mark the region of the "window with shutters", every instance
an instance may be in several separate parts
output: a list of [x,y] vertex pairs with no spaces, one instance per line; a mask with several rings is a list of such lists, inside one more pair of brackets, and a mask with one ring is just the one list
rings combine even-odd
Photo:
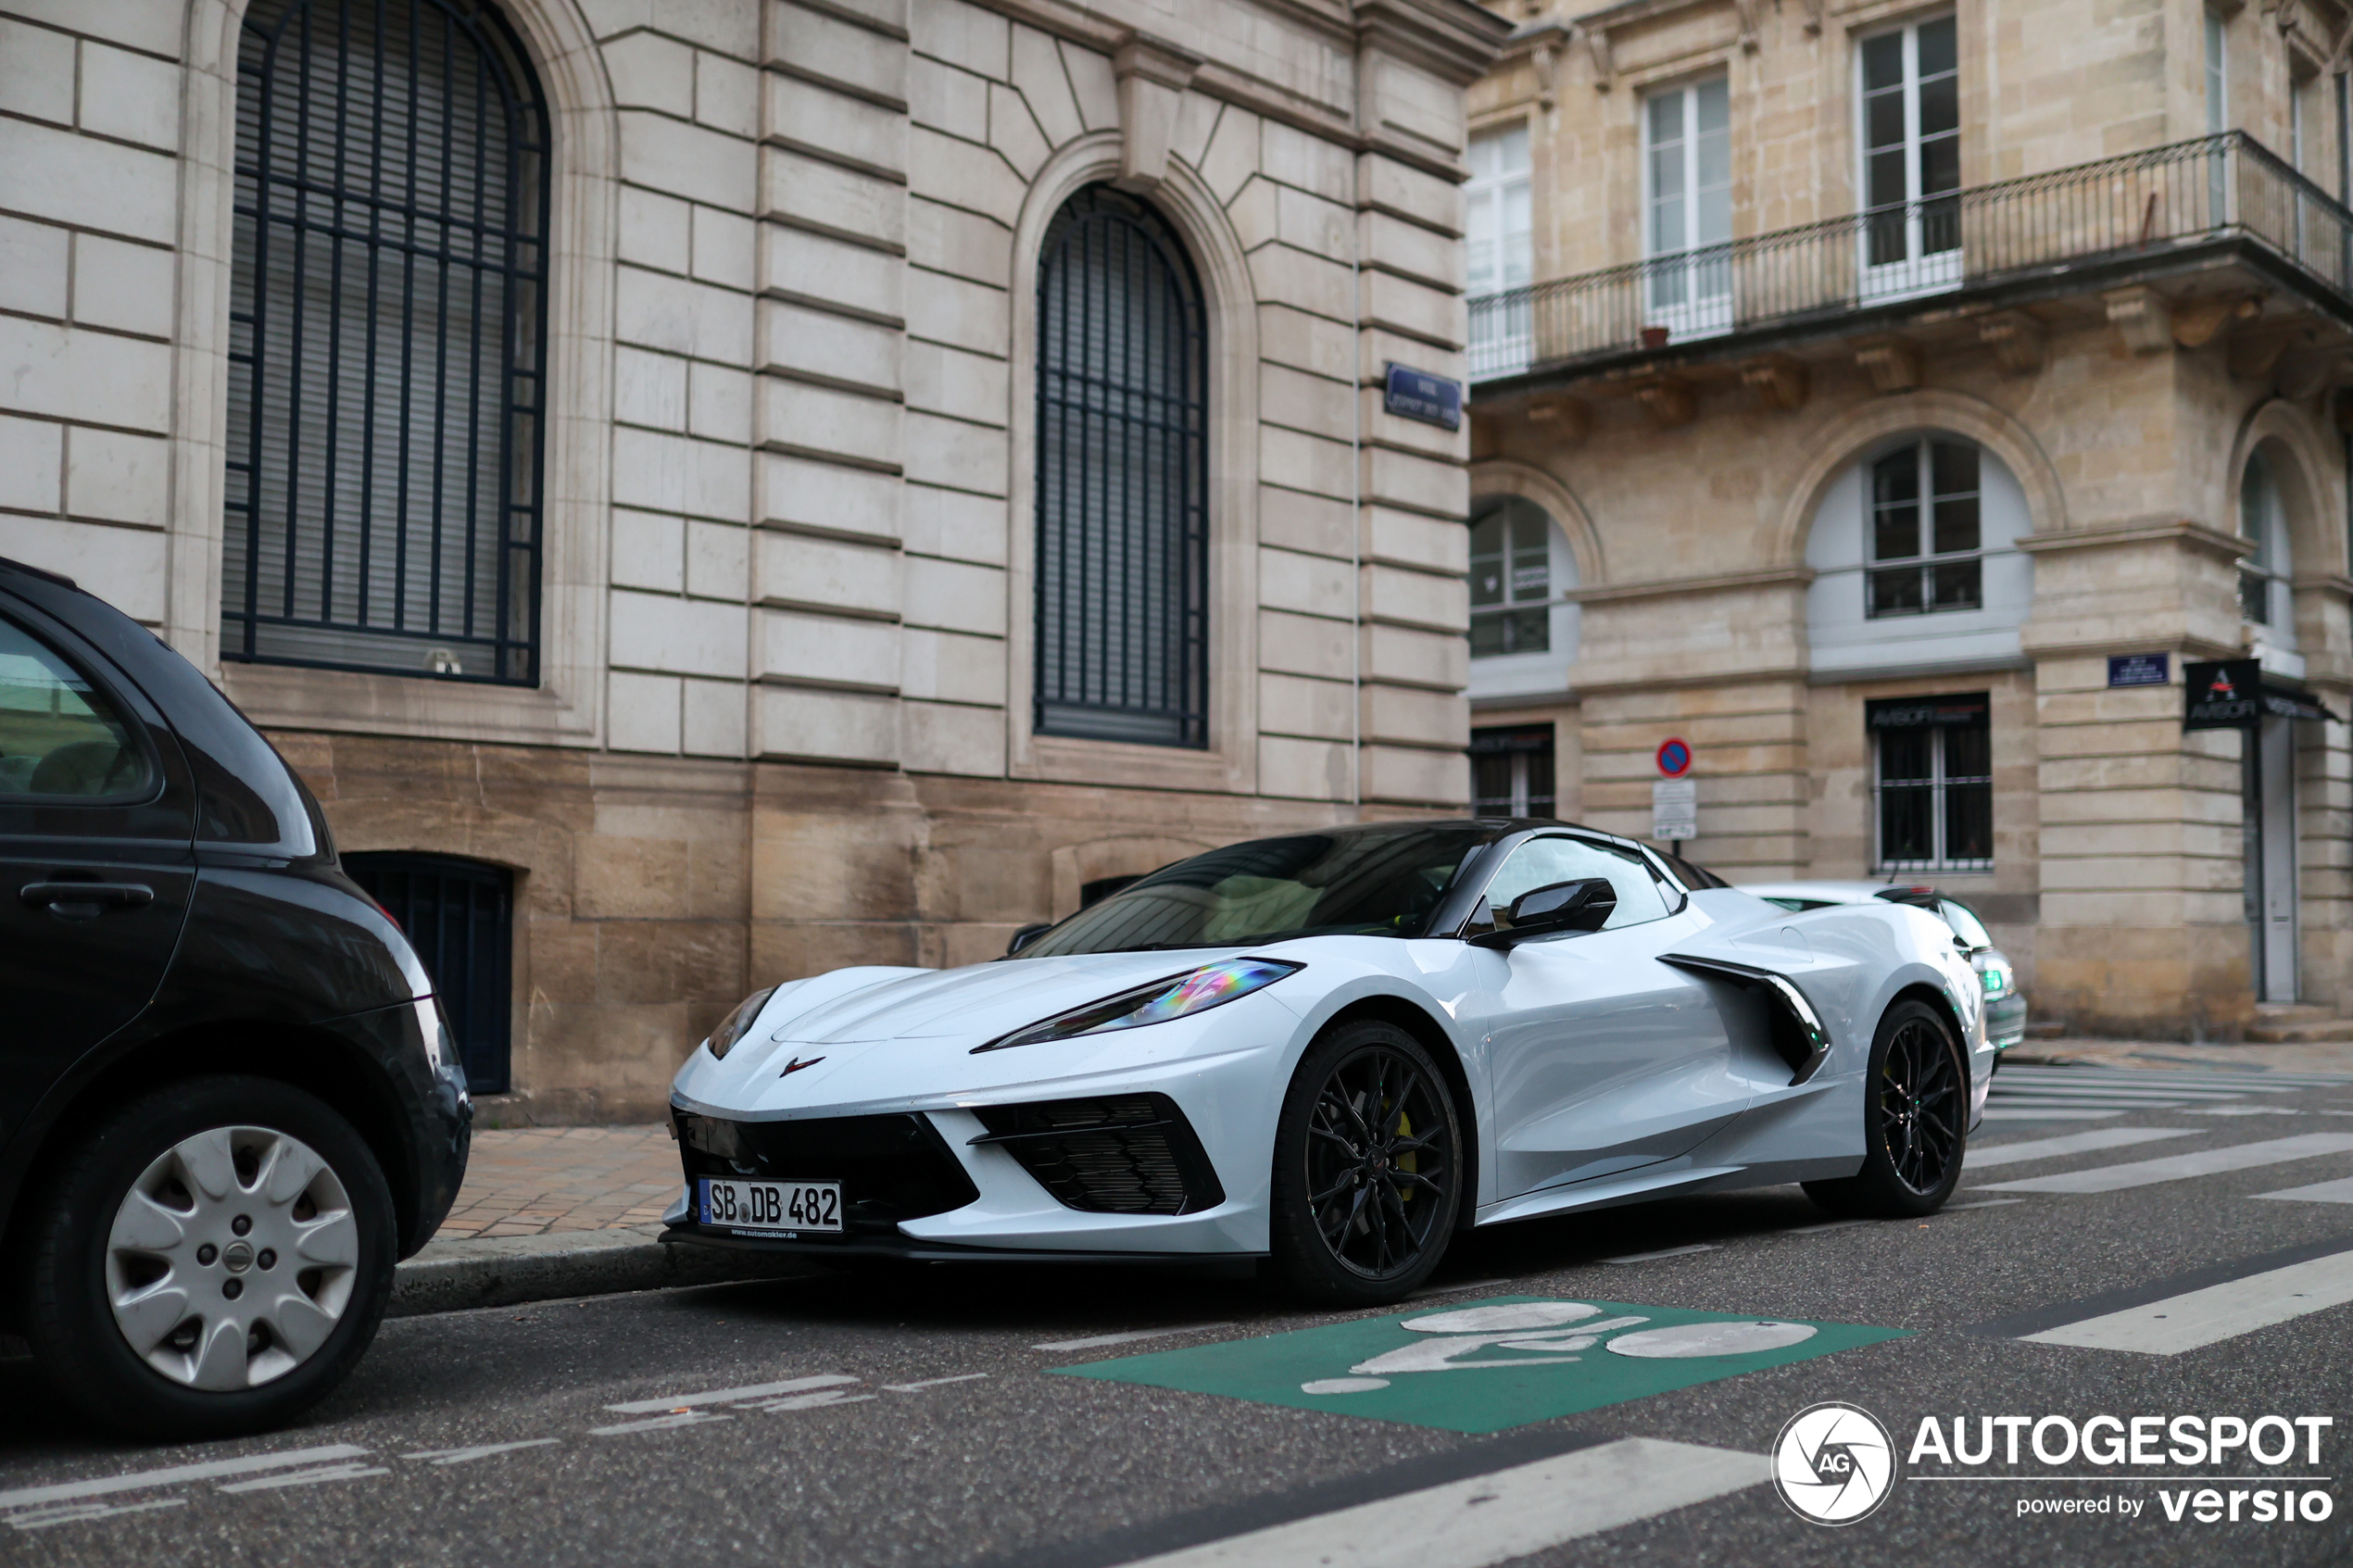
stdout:
[[512,30],[480,0],[252,0],[240,40],[222,601],[223,659],[515,684],[537,683],[549,133],[545,102]]
[[1038,283],[1037,583],[1034,730],[1041,734],[1195,748],[1207,746],[1208,572],[1206,337],[1202,290],[1177,235],[1151,207],[1106,185],[1083,188],[1057,213],[1043,241]]

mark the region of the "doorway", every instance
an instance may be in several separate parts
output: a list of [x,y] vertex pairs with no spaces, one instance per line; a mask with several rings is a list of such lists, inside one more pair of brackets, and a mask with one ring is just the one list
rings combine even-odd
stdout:
[[2293,1003],[2298,996],[2298,951],[2295,720],[2266,715],[2243,732],[2246,910],[2250,928],[2256,995],[2260,1002]]

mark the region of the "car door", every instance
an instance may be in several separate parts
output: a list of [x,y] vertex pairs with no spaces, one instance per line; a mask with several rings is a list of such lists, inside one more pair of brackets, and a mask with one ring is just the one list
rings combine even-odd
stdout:
[[193,784],[176,744],[146,698],[61,625],[0,594],[0,989],[8,1015],[0,1032],[0,1143],[13,1132],[43,1093],[78,1056],[132,1019],[154,995],[170,960],[187,909],[195,874]]
[[1734,1070],[1733,1047],[1715,993],[1698,978],[1657,960],[1701,925],[1680,890],[1662,881],[1640,854],[1601,839],[1565,834],[1540,835],[1519,845],[1498,870],[1472,931],[1529,889],[1590,877],[1607,877],[1618,899],[1616,910],[1601,931],[1541,937],[1492,952],[1489,1060],[1496,1127],[1497,1198],[1631,1170],[1681,1155],[1745,1109],[1751,1087]]

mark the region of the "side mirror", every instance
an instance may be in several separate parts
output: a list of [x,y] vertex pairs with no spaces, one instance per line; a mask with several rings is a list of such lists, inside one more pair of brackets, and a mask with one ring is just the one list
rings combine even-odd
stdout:
[[1606,878],[1590,878],[1535,888],[1513,899],[1496,930],[1469,938],[1476,945],[1504,947],[1532,937],[1567,932],[1588,933],[1601,930],[1615,912],[1617,901],[1613,885]]
[[1052,923],[1040,922],[1026,924],[1017,929],[1011,937],[1005,954],[1006,958],[1015,956],[1053,928]]

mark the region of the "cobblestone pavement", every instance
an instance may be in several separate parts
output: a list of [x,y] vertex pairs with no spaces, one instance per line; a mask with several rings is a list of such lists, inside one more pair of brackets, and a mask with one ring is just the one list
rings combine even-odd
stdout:
[[682,1185],[676,1147],[662,1124],[477,1130],[462,1190],[451,1213],[436,1235],[436,1240],[613,1229],[656,1223]]

